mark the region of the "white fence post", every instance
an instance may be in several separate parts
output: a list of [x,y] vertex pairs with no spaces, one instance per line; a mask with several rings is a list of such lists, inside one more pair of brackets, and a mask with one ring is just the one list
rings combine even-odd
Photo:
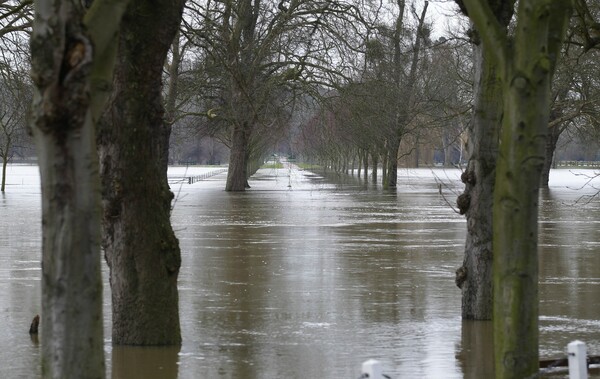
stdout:
[[586,346],[584,342],[576,340],[568,344],[568,357],[569,375],[569,379],[588,379],[587,365]]
[[362,373],[363,377],[366,374],[369,379],[381,379],[383,378],[382,371],[382,367],[381,363],[377,360],[371,359],[369,359],[362,364]]

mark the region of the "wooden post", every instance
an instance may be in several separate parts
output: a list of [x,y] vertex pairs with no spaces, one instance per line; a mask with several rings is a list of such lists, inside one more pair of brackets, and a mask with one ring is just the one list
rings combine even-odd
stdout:
[[588,379],[587,367],[586,346],[584,342],[576,340],[568,344],[569,377],[569,379]]
[[382,370],[382,366],[380,361],[372,359],[369,359],[362,364],[362,376],[371,379],[383,379]]

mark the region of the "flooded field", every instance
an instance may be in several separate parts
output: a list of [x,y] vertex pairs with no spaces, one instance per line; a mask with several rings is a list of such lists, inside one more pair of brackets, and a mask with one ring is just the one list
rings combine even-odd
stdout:
[[[193,184],[174,183],[172,188],[177,197],[172,219],[182,247],[182,265],[179,282],[183,345],[177,349],[113,347],[110,340],[110,292],[105,275],[105,323],[108,378],[358,378],[362,361],[373,357],[382,361],[385,373],[393,378],[479,378],[492,377],[491,323],[460,321],[460,293],[454,284],[454,270],[461,265],[466,224],[463,217],[455,213],[438,191],[441,182],[446,199],[452,203],[461,189],[458,170],[400,170],[398,191],[388,192],[365,184],[353,177],[328,176],[290,168],[261,170],[250,181],[251,189],[243,194],[224,192],[224,173]],[[600,308],[596,302],[600,295],[600,202],[582,197],[596,192],[594,188],[579,189],[586,179],[562,169],[551,174],[551,188],[541,194],[540,239],[541,356],[545,358],[563,356],[568,342],[577,338],[586,341],[591,354],[600,354]],[[10,166],[7,193],[0,198],[0,378],[39,378],[39,342],[31,340],[27,332],[31,318],[40,311],[40,197],[37,167]],[[209,168],[171,168],[170,177],[192,176]]]

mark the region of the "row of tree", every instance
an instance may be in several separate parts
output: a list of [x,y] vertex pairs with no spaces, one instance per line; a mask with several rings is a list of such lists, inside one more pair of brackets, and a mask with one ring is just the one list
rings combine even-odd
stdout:
[[[594,1],[456,1],[461,11],[471,19],[473,27],[468,33],[472,47],[472,94],[462,97],[464,81],[456,82],[451,102],[441,103],[463,125],[463,114],[459,110],[472,106],[472,117],[463,133],[469,160],[462,178],[466,188],[457,201],[461,214],[466,214],[468,230],[464,263],[457,271],[456,282],[463,294],[462,314],[465,319],[494,320],[497,377],[521,378],[536,374],[538,364],[537,233],[538,189],[547,185],[558,138],[566,132],[596,134],[599,101],[596,82],[598,76],[597,31],[598,3]],[[436,74],[427,71],[427,64],[439,48],[425,40],[426,54],[419,42],[423,36],[423,17],[414,14],[418,22],[410,49],[413,60],[408,59],[402,64],[394,60],[391,47],[381,49],[374,42],[367,45],[366,63],[382,50],[393,67],[386,76],[378,77],[380,66],[367,64],[359,82],[350,84],[336,92],[337,98],[309,122],[302,140],[303,147],[326,165],[344,171],[349,167],[363,166],[366,178],[367,160],[372,163],[374,181],[379,160],[383,160],[383,187],[394,185],[389,176],[396,172],[391,164],[399,158],[400,152],[388,154],[388,149],[395,146],[394,137],[421,136],[420,124],[434,124],[440,114],[427,109],[427,104],[434,104],[435,94],[426,97],[428,77]],[[403,71],[400,89],[394,79],[394,71],[400,66]],[[457,60],[445,59],[444,66],[453,66]],[[416,82],[413,74],[419,67],[419,59],[422,67]],[[403,107],[394,107],[399,98]]]
[[[119,1],[35,0],[33,19],[30,2],[4,2],[0,25],[3,57],[2,98],[8,111],[1,116],[3,132],[13,144],[26,115],[21,106],[33,98],[30,124],[41,170],[43,218],[43,341],[42,360],[45,377],[103,377],[100,256],[101,246],[109,266],[113,309],[113,343],[141,345],[180,344],[177,285],[181,253],[169,221],[172,197],[166,176],[171,128],[182,128],[218,139],[231,148],[226,191],[244,191],[248,179],[275,141],[287,137],[296,141],[296,148],[340,169],[382,165],[384,186],[394,188],[402,143],[436,136],[445,149],[455,143],[468,149],[469,161],[463,177],[465,192],[459,198],[461,211],[467,215],[468,235],[463,266],[457,271],[457,282],[463,293],[463,318],[495,320],[497,377],[526,377],[537,369],[537,195],[540,184],[547,183],[547,172],[559,135],[574,128],[589,130],[597,121],[597,2],[593,0],[462,0],[455,3],[474,23],[468,37],[432,40],[427,15],[429,2],[334,0],[285,0]],[[33,92],[21,70],[13,68],[31,60]],[[31,55],[21,55],[25,40],[30,41]]]
[[[387,150],[394,117],[399,114],[393,103],[398,99],[404,100],[409,93],[413,100],[409,107],[409,116],[402,128],[401,148],[396,159],[411,155],[415,161],[408,164],[414,167],[419,165],[421,150],[428,150],[427,163],[442,162],[445,166],[462,165],[467,158],[467,150],[470,140],[468,130],[472,122],[468,115],[473,106],[473,76],[479,61],[478,52],[471,47],[478,37],[470,28],[455,32],[452,38],[443,37],[434,41],[429,38],[430,24],[425,23],[422,44],[418,44],[419,26],[406,25],[400,50],[405,60],[394,63],[393,40],[380,37],[365,41],[365,64],[357,79],[332,92],[330,96],[304,125],[304,130],[294,142],[295,148],[307,158],[328,168],[343,171],[347,168],[361,169],[365,166],[373,168],[372,180],[377,181],[377,168],[383,168],[382,184],[386,187],[394,185],[393,181],[388,184],[387,163],[390,159]],[[593,149],[598,134],[598,95],[595,83],[598,53],[578,39],[577,27],[574,23],[569,30],[569,40],[563,47],[555,79],[552,86],[551,119],[548,125],[550,135],[542,177],[542,185],[547,186],[550,168],[555,164],[555,154],[561,138],[564,146],[572,142],[575,149],[581,149],[587,145]],[[391,36],[394,24],[389,22],[377,26],[383,36]],[[411,80],[411,73],[415,60],[417,81]],[[400,73],[399,85],[394,81],[394,68]],[[418,23],[419,15],[413,8],[413,18]],[[597,156],[592,152],[586,155],[592,160]],[[314,133],[315,126],[326,132]],[[587,8],[594,9],[594,3],[590,2]],[[579,154],[574,160],[583,158]]]
[[[234,136],[248,135],[249,139],[231,151],[246,150],[231,155],[232,170],[226,187],[231,190],[243,190],[252,171],[249,166],[256,168],[277,140],[290,139],[287,127],[302,112],[307,131],[315,124],[337,130],[344,136],[330,139],[328,132],[320,136],[311,132],[298,133],[292,142],[295,150],[327,166],[341,168],[353,166],[383,166],[382,183],[387,187],[393,187],[398,158],[412,154],[417,165],[422,150],[427,149],[446,165],[461,164],[465,160],[467,113],[472,104],[472,58],[470,43],[460,33],[452,38],[431,39],[432,26],[427,17],[427,7],[402,0],[389,4],[368,1],[369,7],[348,6],[330,4],[326,7],[303,8],[302,2],[293,2],[298,11],[281,20],[279,4],[258,3],[250,21],[257,36],[250,46],[244,47],[241,42],[229,43],[218,24],[229,11],[240,4],[233,2],[187,3],[184,22],[174,44],[164,75],[169,84],[165,91],[168,121],[174,128],[176,137],[171,144],[174,162],[198,161],[198,157],[208,162],[220,162],[228,156],[214,153],[215,139],[229,148],[233,147]],[[595,123],[594,85],[578,86],[578,82],[589,82],[595,66],[595,57],[589,53],[581,60],[583,46],[572,45],[565,53],[570,61],[558,68],[563,87],[556,92],[551,130],[554,144],[549,144],[548,154],[551,158],[562,131],[573,133],[589,132]],[[260,46],[261,56],[251,58],[255,87],[237,91],[252,103],[246,106],[261,117],[249,123],[234,115],[241,109],[234,100],[232,86],[250,66],[237,58],[227,64],[228,56],[235,57],[243,50],[253,50],[253,45]],[[191,140],[205,140],[211,152],[203,154],[196,143],[187,148],[187,153],[178,147]],[[239,133],[232,125],[254,124],[251,132]],[[318,109],[306,109],[306,98],[317,100]],[[15,144],[9,129],[1,145]],[[235,23],[245,22],[235,17],[230,20],[231,28],[241,30]],[[338,18],[321,16],[318,12],[336,12]],[[10,148],[3,148],[6,163],[12,153]],[[296,22],[309,30],[301,34]],[[546,177],[553,159],[547,159]],[[369,100],[374,97],[382,100],[373,105]],[[572,91],[587,91],[583,95]]]

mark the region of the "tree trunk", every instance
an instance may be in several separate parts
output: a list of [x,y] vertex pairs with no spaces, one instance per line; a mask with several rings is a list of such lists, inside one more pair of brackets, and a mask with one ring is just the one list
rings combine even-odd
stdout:
[[31,122],[31,128],[39,159],[42,193],[42,374],[44,378],[103,378],[105,374],[102,307],[102,282],[100,270],[100,232],[101,228],[99,171],[95,141],[95,122],[105,103],[101,83],[105,83],[112,74],[114,59],[112,42],[128,1],[118,3],[96,0],[84,18],[81,3],[64,0],[35,0],[36,13],[30,42],[32,61],[31,75],[35,86]]
[[183,6],[183,1],[151,3],[141,0],[133,0],[124,17],[119,38],[119,55],[114,77],[114,89],[108,108],[103,117],[99,137],[104,209],[104,246],[106,260],[110,269],[110,281],[112,293],[113,326],[112,339],[114,344],[141,345],[176,345],[181,343],[178,302],[177,279],[180,266],[180,248],[170,223],[170,209],[173,196],[168,186],[167,170],[170,127],[164,120],[165,112],[162,100],[162,69],[170,46],[180,23]]
[[[89,113],[85,112],[88,108],[83,99],[71,99],[62,111],[60,117],[51,121],[38,114],[35,120],[34,137],[39,157],[42,186],[42,236],[43,240],[42,255],[42,372],[44,378],[104,378],[104,362],[102,316],[102,284],[100,272],[100,193],[94,137],[94,130]],[[38,97],[35,101],[40,105],[45,99]],[[83,112],[78,112],[74,107],[79,107]]]
[[5,192],[6,178],[7,167],[8,161],[8,157],[7,155],[3,155],[2,158],[3,159],[2,166],[2,178],[0,188],[0,192],[4,193]]
[[555,125],[549,128],[548,139],[546,144],[544,165],[542,169],[540,186],[543,188],[547,188],[549,183],[549,179],[550,171],[553,166],[554,156],[558,140],[560,136],[562,130],[561,125]]
[[[514,143],[502,143],[498,164],[494,203],[494,245],[496,253],[494,264],[494,311],[496,346],[495,350],[496,362],[501,362],[497,368],[498,377],[524,378],[538,371],[538,265],[537,244],[538,192],[544,156],[546,119],[540,114],[542,109],[549,107],[549,100],[544,98],[544,90],[549,90],[548,83],[532,93],[525,92],[523,88],[518,88],[513,85],[505,93],[506,111],[502,138]],[[519,84],[519,77],[515,74],[514,78]]]
[[400,142],[396,144],[391,144],[394,146],[389,149],[388,155],[388,159],[387,178],[386,180],[389,188],[396,188],[397,186],[398,157]]
[[244,125],[235,125],[232,132],[232,146],[230,152],[230,157],[225,191],[245,191],[247,182],[246,172],[248,143],[247,138],[246,126]]
[[503,86],[504,109],[501,140],[496,172],[493,212],[494,235],[493,300],[494,341],[496,378],[524,378],[537,375],[539,362],[538,343],[538,311],[539,307],[538,290],[538,252],[537,248],[539,187],[547,140],[550,105],[550,87],[572,7],[572,1],[558,0],[520,0],[518,4],[518,17],[514,37],[509,38],[505,30],[495,17],[488,3],[477,0],[462,0],[477,28],[487,51],[494,55],[500,69]]
[[463,265],[457,272],[456,284],[462,289],[462,319],[490,320],[492,316],[492,241],[493,237],[492,214],[496,162],[498,153],[498,138],[502,117],[502,87],[494,61],[489,54],[485,55],[483,47],[474,45],[475,87],[475,101],[473,119],[468,129],[469,141],[468,145],[470,157],[466,172],[462,176],[465,188],[460,200],[467,205],[466,209],[459,207],[461,213],[465,213],[467,220],[467,233]]
[[365,184],[368,178],[368,150],[365,150],[363,153],[363,175]]
[[178,29],[171,47],[171,62],[168,66],[168,71],[169,79],[167,89],[167,93],[165,101],[165,105],[166,121],[172,126],[175,121],[177,104],[176,103],[179,92],[178,86],[179,82],[179,70],[181,61],[180,42],[180,34]]
[[545,157],[550,107],[550,88],[556,62],[569,17],[571,2],[562,0],[548,0],[540,2],[522,1],[519,5],[519,19],[515,47],[515,58],[504,76],[504,121],[496,177],[496,187],[494,197],[494,243],[495,255],[493,275],[494,295],[494,323],[496,376],[503,378],[523,378],[538,372],[538,311],[539,307],[538,288],[538,209],[540,178]]
[[414,166],[415,168],[419,168],[420,153],[419,144],[419,139],[418,136],[415,140],[414,157]]
[[388,189],[389,188],[388,179],[389,179],[387,175],[388,163],[389,155],[384,153],[382,159],[382,184],[384,189]]
[[[35,86],[32,122],[32,131],[39,159],[42,189],[42,375],[46,378],[104,378],[104,359],[102,321],[102,284],[100,272],[100,193],[92,116],[90,105],[89,78],[92,67],[92,42],[83,29],[81,9],[77,4],[59,1],[36,2],[36,20],[31,40],[32,62],[32,76]],[[78,58],[74,58],[76,48],[81,54]]]
[[378,171],[378,154],[375,152],[374,151],[371,155],[372,161],[372,177],[371,179],[373,184],[375,184],[377,183]]

